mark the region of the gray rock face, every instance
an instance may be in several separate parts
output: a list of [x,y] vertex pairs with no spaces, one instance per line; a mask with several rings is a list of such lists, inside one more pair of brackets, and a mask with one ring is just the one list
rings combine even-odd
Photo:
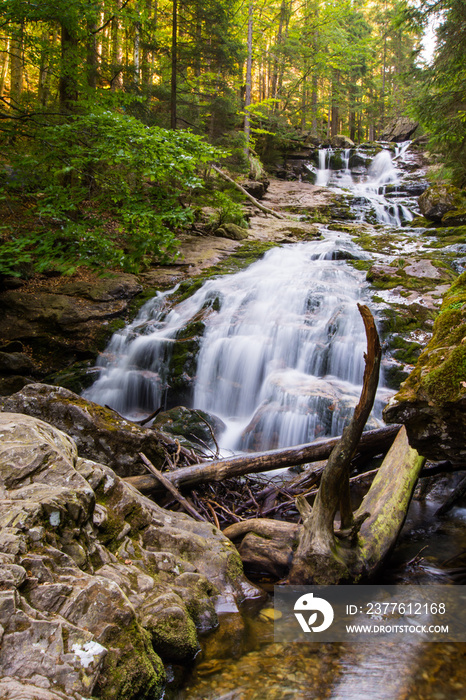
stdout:
[[21,413],[47,421],[73,438],[76,442],[81,456],[110,465],[121,476],[128,476],[143,472],[138,452],[143,451],[156,466],[162,464],[164,457],[156,432],[148,428],[142,428],[121,418],[115,413],[83,398],[64,388],[42,384],[29,384],[14,395],[0,399],[0,409],[7,412]]
[[409,140],[416,130],[418,126],[417,122],[405,116],[399,116],[390,122],[380,137],[380,140],[400,143]]
[[187,516],[165,511],[123,482],[110,468],[78,456],[76,445],[67,435],[34,417],[0,412],[0,638],[0,697],[18,700],[80,700],[93,694],[105,699],[131,700],[161,697],[165,675],[161,659],[182,661],[192,658],[198,648],[197,631],[207,631],[217,624],[216,608],[256,592],[242,576],[241,560],[229,541],[210,524],[196,522]]
[[[45,291],[41,289],[31,291],[27,288],[9,289],[0,294],[0,336],[6,341],[24,341],[32,348],[33,358],[41,367],[41,373],[32,375],[37,377],[56,371],[70,364],[73,359],[85,359],[96,354],[101,349],[105,335],[105,327],[113,319],[124,314],[128,308],[130,300],[143,289],[134,275],[122,274],[113,278],[97,279],[92,283],[79,281],[62,284],[55,289],[52,285]],[[23,367],[14,374],[30,373],[31,367]]]

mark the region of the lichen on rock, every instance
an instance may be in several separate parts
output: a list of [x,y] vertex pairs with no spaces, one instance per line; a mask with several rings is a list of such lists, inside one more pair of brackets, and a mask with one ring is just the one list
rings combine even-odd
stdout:
[[3,640],[0,649],[0,697],[51,700],[76,700],[93,695],[106,700],[154,700],[162,696],[165,679],[164,660],[190,661],[199,648],[198,634],[217,627],[217,602],[229,597],[239,599],[257,593],[243,577],[240,568],[231,569],[231,543],[211,524],[195,521],[183,514],[165,511],[119,478],[109,467],[79,456],[75,442],[62,432],[33,416],[0,412],[0,589],[0,622]]

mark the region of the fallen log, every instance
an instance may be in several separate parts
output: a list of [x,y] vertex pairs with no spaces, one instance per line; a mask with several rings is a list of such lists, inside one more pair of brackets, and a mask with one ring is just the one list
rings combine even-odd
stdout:
[[257,208],[265,213],[273,216],[279,219],[286,219],[286,217],[271,209],[261,204],[240,185],[227,175],[219,168],[212,164],[211,166],[213,170],[219,174],[220,176],[231,184],[250,200],[254,205]]
[[[224,459],[202,462],[164,474],[168,480],[178,487],[190,487],[196,484],[210,482],[219,482],[228,478],[292,467],[327,459],[341,438],[336,437],[323,441],[298,446],[242,455]],[[374,453],[374,451],[386,452],[395,438],[400,426],[395,424],[363,433],[357,447],[361,453],[365,452]],[[131,484],[143,493],[157,492],[162,490],[160,484],[156,478],[150,475],[139,475],[125,478],[126,482]]]

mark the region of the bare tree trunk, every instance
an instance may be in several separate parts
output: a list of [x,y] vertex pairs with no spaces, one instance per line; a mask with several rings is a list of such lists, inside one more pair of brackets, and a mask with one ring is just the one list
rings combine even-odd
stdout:
[[6,39],[6,44],[4,52],[4,56],[0,76],[0,98],[3,97],[6,79],[8,72],[9,60],[10,56],[9,52],[10,46],[10,39],[8,36]]
[[248,19],[247,53],[246,78],[245,101],[244,133],[245,137],[245,154],[248,159],[249,157],[250,127],[250,119],[249,108],[251,104],[252,96],[252,61],[253,39],[253,23],[254,5],[253,0],[249,0]]
[[177,10],[177,0],[172,0],[172,31],[171,54],[171,106],[170,113],[171,119],[170,124],[172,130],[176,130],[177,126],[177,23],[178,19]]
[[23,74],[24,70],[23,61],[23,25],[20,25],[11,39],[10,78],[10,99],[14,106],[16,104],[20,101],[23,87]]
[[358,305],[365,326],[368,350],[365,356],[365,369],[361,396],[350,423],[344,430],[341,439],[334,449],[323,473],[318,493],[311,513],[304,519],[303,530],[298,548],[294,557],[289,579],[290,583],[305,584],[313,581],[317,571],[321,576],[323,568],[330,577],[339,572],[344,575],[347,565],[340,551],[341,547],[335,538],[334,523],[336,512],[340,508],[344,529],[351,528],[353,524],[352,513],[349,513],[349,465],[360,440],[364,427],[371,412],[377,389],[381,358],[381,348],[373,317],[367,306]]
[[140,22],[135,22],[134,27],[134,45],[133,43],[134,51],[134,55],[133,79],[135,86],[139,85],[140,75],[140,40],[141,26]]

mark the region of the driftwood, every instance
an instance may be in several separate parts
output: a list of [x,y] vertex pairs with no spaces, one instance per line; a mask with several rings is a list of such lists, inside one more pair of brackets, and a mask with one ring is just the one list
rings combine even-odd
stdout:
[[[299,446],[237,456],[220,460],[213,460],[178,469],[165,475],[177,488],[184,487],[191,487],[197,484],[211,482],[221,482],[228,478],[274,470],[282,469],[323,460],[328,458],[334,448],[339,442],[341,438],[331,438],[322,442],[316,442]],[[373,454],[377,452],[386,452],[395,438],[400,426],[395,424],[363,433],[357,447],[359,452]],[[149,474],[125,478],[126,482],[130,483],[144,493],[156,492],[161,490],[159,482]]]
[[[350,506],[349,495],[349,465],[372,407],[377,387],[381,356],[380,343],[372,315],[367,307],[357,305],[365,325],[367,341],[367,353],[365,357],[365,369],[361,396],[350,423],[343,432],[341,440],[332,453],[322,476],[318,493],[313,508],[302,498],[297,503],[303,519],[303,524],[299,544],[293,559],[288,579],[289,583],[302,585],[309,583],[332,584],[369,575],[375,571],[395,542],[404,519],[417,478],[424,462],[409,446],[404,428],[400,430],[397,439],[388,454],[360,508],[353,514]],[[335,515],[340,510],[340,532],[335,532]]]
[[259,202],[251,195],[240,185],[227,175],[219,168],[212,164],[211,166],[213,170],[219,174],[220,176],[231,184],[250,200],[254,205],[257,208],[265,213],[273,216],[279,219],[287,219],[283,215],[263,205]]

